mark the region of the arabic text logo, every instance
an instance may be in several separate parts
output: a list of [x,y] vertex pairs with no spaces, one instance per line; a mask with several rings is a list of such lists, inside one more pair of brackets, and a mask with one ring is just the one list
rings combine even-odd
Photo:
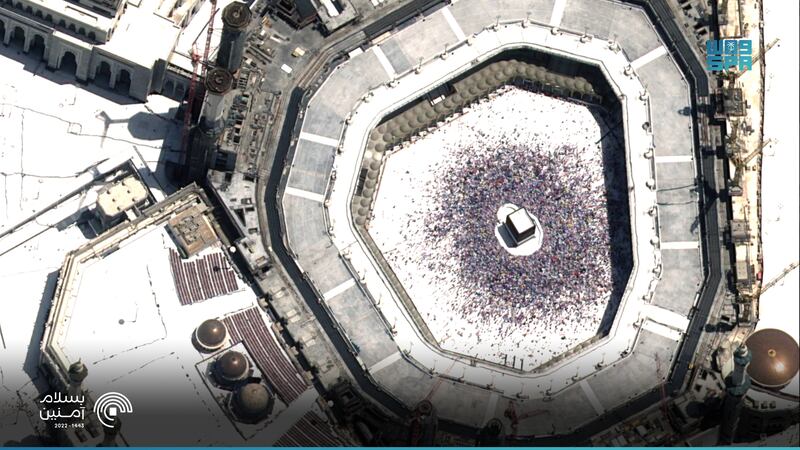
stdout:
[[39,401],[42,405],[39,412],[40,418],[44,421],[55,421],[58,425],[69,422],[74,426],[80,426],[80,422],[85,418],[85,400],[83,395],[65,395],[60,392],[56,392],[53,394],[47,394]]
[[123,394],[116,392],[109,392],[100,396],[94,404],[93,410],[97,416],[99,421],[106,427],[112,428],[118,415],[122,413],[132,413],[133,409],[130,400]]

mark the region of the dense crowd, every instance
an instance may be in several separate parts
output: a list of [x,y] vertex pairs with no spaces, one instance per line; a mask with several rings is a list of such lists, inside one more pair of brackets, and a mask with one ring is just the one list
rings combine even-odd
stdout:
[[[614,282],[625,278],[629,269],[629,236],[622,232],[613,246],[608,218],[627,220],[626,196],[616,192],[614,174],[605,169],[603,152],[620,150],[601,141],[604,128],[586,107],[511,88],[492,100],[475,106],[471,111],[434,132],[418,155],[400,155],[415,149],[402,150],[391,157],[383,181],[397,174],[404,191],[389,193],[414,198],[393,203],[391,215],[380,211],[390,205],[379,198],[376,210],[381,216],[373,226],[389,226],[388,221],[397,221],[395,227],[400,236],[394,251],[384,252],[411,294],[435,336],[445,347],[501,362],[526,359],[526,366],[536,365],[596,334],[614,289]],[[512,256],[500,245],[494,234],[498,208],[509,202],[523,207],[540,220],[544,234],[542,249],[529,256]],[[426,164],[431,172],[421,176],[413,167]],[[624,184],[624,173],[617,176]],[[430,161],[439,152],[441,157]]]

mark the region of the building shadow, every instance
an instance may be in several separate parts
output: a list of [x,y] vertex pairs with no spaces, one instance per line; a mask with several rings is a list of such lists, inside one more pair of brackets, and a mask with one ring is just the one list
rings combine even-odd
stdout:
[[23,64],[25,70],[33,73],[44,68],[46,64],[43,59],[43,47],[41,52],[37,52],[32,43],[31,49],[36,51],[33,55],[29,53],[27,55],[24,51],[24,35],[18,31],[22,29],[12,27],[3,31],[7,34],[12,33],[8,45],[0,44],[0,55],[17,62]]
[[[46,62],[43,58],[45,49],[44,44],[40,39],[34,39],[28,53],[24,53],[24,40],[12,29],[12,38],[7,46],[0,44],[0,56],[16,62],[22,64],[24,70],[36,76],[60,85],[73,85],[112,102],[123,105],[137,104],[141,102],[127,95],[131,81],[129,77],[121,76],[114,89],[109,88],[110,78],[104,78],[104,73],[95,74],[94,81],[81,82],[75,76],[77,69],[77,63],[73,54],[67,51],[59,69],[48,68]],[[107,76],[110,77],[110,68]]]
[[611,295],[599,327],[598,333],[603,336],[610,331],[629,280],[633,266],[632,245],[627,170],[622,117],[618,103],[607,108],[591,107],[589,109],[603,132],[600,142],[603,165],[604,184],[607,195],[606,212],[612,283]]
[[125,119],[110,119],[112,123],[127,122],[128,130],[131,136],[137,139],[146,140],[162,140],[165,138],[162,131],[151,126],[154,118],[160,121],[168,122],[172,125],[183,125],[174,119],[178,107],[173,107],[163,113],[152,112],[138,112],[129,118]]
[[504,245],[508,248],[513,248],[516,246],[516,242],[512,236],[511,236],[506,227],[501,224],[497,224],[495,227],[498,233],[503,241]]
[[[100,72],[100,78],[95,77],[93,81],[83,82],[73,79],[71,83],[93,94],[120,105],[127,105],[143,103],[127,95],[127,90],[123,90],[125,85],[117,84],[113,90],[110,86],[110,74],[106,75]],[[46,68],[45,72],[56,72]]]
[[33,329],[28,346],[25,360],[23,366],[23,371],[32,379],[36,379],[39,375],[39,368],[41,352],[40,347],[43,335],[45,324],[47,320],[55,291],[59,275],[59,271],[58,270],[48,273],[41,298]]

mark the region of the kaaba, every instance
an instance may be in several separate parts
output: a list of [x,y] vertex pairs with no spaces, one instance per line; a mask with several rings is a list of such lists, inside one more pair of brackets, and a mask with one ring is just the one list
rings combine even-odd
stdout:
[[513,238],[516,245],[519,245],[535,235],[537,231],[536,224],[530,214],[524,209],[524,208],[520,208],[507,215],[505,222],[506,227]]

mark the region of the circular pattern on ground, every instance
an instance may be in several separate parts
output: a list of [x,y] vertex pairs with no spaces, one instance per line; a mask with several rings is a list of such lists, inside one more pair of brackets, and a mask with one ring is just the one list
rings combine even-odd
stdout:
[[[440,344],[445,348],[508,364],[514,358],[538,365],[597,333],[617,281],[626,280],[632,263],[613,264],[608,214],[622,215],[627,222],[626,195],[607,196],[605,182],[614,187],[614,175],[605,170],[603,149],[599,142],[604,131],[587,107],[509,87],[495,99],[475,106],[473,110],[407,148],[392,155],[386,166],[370,231]],[[530,257],[515,257],[504,251],[494,236],[497,208],[506,203],[518,204],[537,216],[548,233],[540,251]],[[613,247],[630,252],[630,239],[623,234]],[[624,184],[624,174],[616,177]]]

